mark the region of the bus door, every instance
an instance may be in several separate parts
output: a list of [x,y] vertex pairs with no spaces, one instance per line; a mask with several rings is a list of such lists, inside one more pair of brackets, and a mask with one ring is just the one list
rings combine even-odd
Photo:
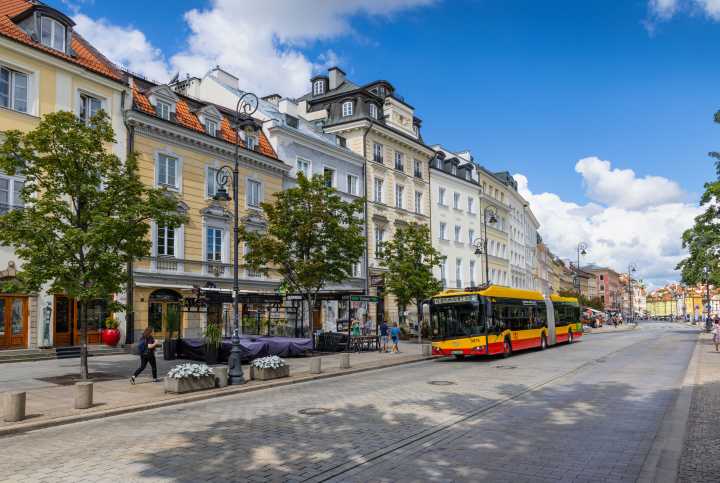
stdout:
[[547,311],[547,319],[548,337],[547,341],[548,345],[554,345],[557,343],[556,339],[555,320],[554,315],[555,313],[552,301],[549,298],[545,298],[545,303]]
[[498,354],[503,352],[504,335],[503,333],[507,328],[504,321],[503,312],[504,307],[497,303],[493,303],[491,307],[492,314],[486,317],[487,329],[487,343],[488,345],[487,354]]

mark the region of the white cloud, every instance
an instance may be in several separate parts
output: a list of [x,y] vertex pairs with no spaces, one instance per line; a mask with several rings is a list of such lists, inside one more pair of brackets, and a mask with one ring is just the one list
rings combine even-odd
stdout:
[[720,21],[720,0],[648,0],[648,6],[649,18],[642,22],[651,35],[654,34],[659,24],[670,19],[680,12],[686,12],[691,15],[700,15],[715,21]]
[[[633,189],[643,192],[654,186],[667,187],[678,186],[672,181],[658,177],[636,178],[630,170],[610,170],[610,163],[593,158],[587,158],[577,162],[576,171],[582,175],[588,191],[594,194],[593,199],[602,203],[590,202],[584,205],[563,201],[558,195],[548,192],[536,194],[531,191],[527,178],[521,174],[513,175],[518,183],[518,191],[528,201],[533,212],[541,225],[540,232],[553,253],[564,259],[577,257],[576,247],[581,241],[588,244],[587,255],[581,263],[596,263],[602,266],[608,266],[619,272],[626,272],[629,262],[635,262],[640,275],[649,286],[656,287],[679,280],[680,274],[674,270],[677,263],[686,256],[680,245],[682,233],[693,225],[694,219],[703,209],[696,204],[686,202],[684,193],[678,188],[670,190],[673,196],[657,196],[652,203],[642,203],[639,195],[631,197],[629,202],[620,197],[614,199],[612,193]],[[618,191],[606,184],[611,180],[618,184]]]
[[166,80],[170,73],[179,70],[181,74],[200,75],[217,65],[240,78],[240,87],[264,95],[275,92],[290,96],[297,96],[309,91],[309,80],[316,72],[343,61],[342,57],[329,50],[312,60],[299,50],[310,46],[315,42],[347,36],[363,39],[362,35],[354,30],[350,22],[353,16],[361,15],[392,21],[397,14],[413,8],[431,5],[440,0],[389,0],[368,2],[364,0],[316,0],[308,1],[286,0],[251,2],[239,2],[235,0],[216,0],[205,10],[192,9],[184,14],[189,33],[187,39],[168,60],[149,42],[142,32],[131,27],[116,27],[103,19],[95,21],[83,15],[76,16],[77,30],[111,60],[126,65],[133,70],[160,81]]

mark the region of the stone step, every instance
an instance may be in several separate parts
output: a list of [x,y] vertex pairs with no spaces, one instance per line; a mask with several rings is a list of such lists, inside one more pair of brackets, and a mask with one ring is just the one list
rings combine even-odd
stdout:
[[[71,346],[51,349],[29,349],[9,350],[0,352],[0,363],[25,362],[44,360],[63,359],[80,358],[80,346]],[[109,346],[99,345],[97,346],[88,346],[88,357],[93,357],[115,355],[126,355],[127,353],[122,346]]]

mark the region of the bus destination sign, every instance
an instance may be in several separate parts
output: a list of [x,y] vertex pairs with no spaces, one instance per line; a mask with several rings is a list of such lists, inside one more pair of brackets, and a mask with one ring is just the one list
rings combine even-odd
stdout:
[[471,294],[473,295],[463,295],[444,297],[436,298],[435,301],[436,304],[448,304],[469,303],[477,300],[477,295]]

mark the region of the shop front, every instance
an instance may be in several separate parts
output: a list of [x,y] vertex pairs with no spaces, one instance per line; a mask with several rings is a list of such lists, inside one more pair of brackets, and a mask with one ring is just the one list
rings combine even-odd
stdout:
[[[81,301],[69,298],[64,294],[58,294],[54,296],[53,327],[53,346],[58,347],[77,346],[81,345],[81,327],[82,321],[80,313]],[[102,334],[105,329],[105,320],[114,314],[108,309],[108,300],[98,297],[85,302],[87,327],[87,345],[102,345]]]
[[28,297],[23,295],[4,295],[0,297],[0,350],[9,349],[22,349],[28,347]]

